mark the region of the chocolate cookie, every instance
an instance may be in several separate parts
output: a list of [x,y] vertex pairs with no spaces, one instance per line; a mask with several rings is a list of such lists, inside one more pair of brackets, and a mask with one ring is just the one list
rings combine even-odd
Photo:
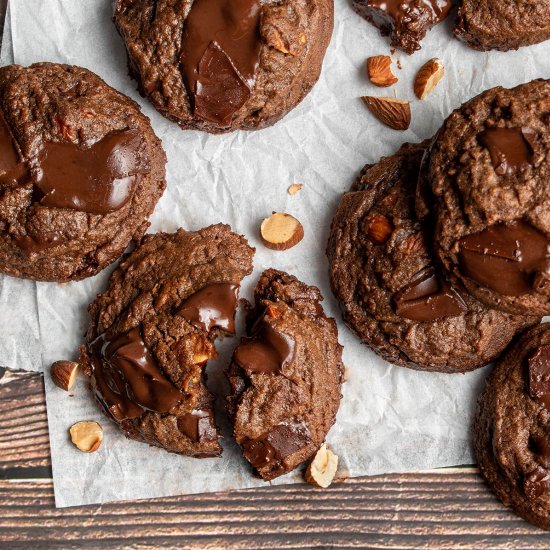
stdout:
[[516,50],[520,47],[535,44],[550,39],[550,0],[476,0],[462,0],[454,32],[457,37],[475,49],[484,51],[489,50]]
[[352,0],[356,12],[377,27],[383,36],[390,36],[392,46],[403,50],[410,55],[420,49],[420,42],[432,27],[446,18],[452,7],[452,0]]
[[452,113],[436,137],[431,151],[428,175],[435,200],[436,225],[435,244],[438,256],[454,281],[461,281],[470,293],[489,306],[513,313],[540,316],[550,314],[550,156],[550,81],[538,80],[509,90],[498,87],[484,92]]
[[252,269],[253,250],[244,238],[232,232],[229,226],[218,224],[193,233],[180,230],[173,234],[161,233],[144,237],[140,246],[126,258],[112,274],[107,291],[99,295],[89,308],[90,321],[85,344],[81,349],[81,361],[95,397],[107,416],[119,424],[126,436],[180,454],[197,457],[219,456],[221,449],[212,410],[213,398],[207,389],[204,368],[207,360],[215,356],[214,339],[220,333],[234,333],[234,316],[240,282]]
[[13,65],[0,68],[0,271],[13,276],[48,281],[64,281],[81,279],[95,274],[119,257],[133,239],[139,239],[148,227],[148,219],[165,188],[165,155],[160,142],[136,103],[107,85],[96,75],[83,68],[46,63],[25,67]]
[[518,331],[537,322],[537,318],[515,316],[487,308],[466,293],[460,284],[452,285],[445,280],[431,253],[430,234],[415,216],[415,192],[421,161],[427,146],[426,142],[415,145],[406,144],[393,156],[381,159],[375,166],[367,165],[350,192],[344,195],[333,221],[327,251],[330,267],[331,288],[342,307],[345,321],[367,345],[390,363],[415,369],[452,373],[469,371],[487,364],[501,353]]
[[333,29],[333,0],[283,0],[279,2],[264,0],[116,0],[114,21],[127,47],[130,74],[137,80],[140,92],[149,99],[160,113],[186,129],[198,129],[213,133],[229,132],[237,129],[254,130],[271,125],[292,109],[305,97],[319,77],[323,59]]
[[326,317],[320,304],[322,297],[317,287],[305,285],[293,276],[270,268],[263,273],[255,290],[255,307],[249,315],[248,334],[234,352],[227,376],[231,386],[231,394],[228,398],[228,409],[234,421],[234,436],[243,449],[243,454],[263,480],[270,480],[292,470],[313,455],[323,443],[327,433],[334,422],[340,401],[344,370],[341,358],[342,348],[339,344],[335,320]]
[[511,506],[516,513],[528,521],[546,530],[550,530],[550,324],[545,323],[526,332],[496,366],[488,379],[486,388],[480,397],[473,427],[474,449],[481,472],[492,489],[505,505]]

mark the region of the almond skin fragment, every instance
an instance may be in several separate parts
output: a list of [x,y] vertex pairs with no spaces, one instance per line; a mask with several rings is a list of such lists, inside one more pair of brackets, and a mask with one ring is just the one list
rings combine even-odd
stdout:
[[278,213],[274,212],[270,217],[263,220],[260,229],[260,234],[262,241],[266,247],[275,250],[286,250],[296,245],[303,239],[304,235],[303,227],[299,221],[291,215],[284,213]]
[[103,430],[100,424],[94,421],[81,421],[71,426],[69,430],[71,439],[74,445],[81,451],[90,453],[95,451],[100,447],[103,437]]
[[306,469],[304,476],[305,480],[311,485],[316,487],[325,488],[329,487],[335,476],[338,465],[338,456],[331,451],[324,443],[317,452],[315,456]]
[[70,390],[74,383],[78,374],[79,364],[75,362],[67,361],[57,361],[52,364],[50,372],[52,380],[56,386],[66,391]]
[[421,67],[416,76],[414,83],[414,91],[419,100],[423,100],[433,91],[444,75],[444,67],[440,59],[435,58],[430,60]]
[[376,118],[389,127],[396,130],[405,130],[409,128],[411,120],[411,113],[409,101],[396,99],[387,97],[381,97],[363,96],[361,99]]
[[367,74],[372,84],[373,84],[379,87],[388,87],[398,82],[398,78],[392,73],[391,68],[392,59],[388,56],[380,55],[367,58]]
[[291,185],[290,185],[287,191],[289,195],[293,196],[299,192],[302,189],[303,185],[304,184],[293,184]]

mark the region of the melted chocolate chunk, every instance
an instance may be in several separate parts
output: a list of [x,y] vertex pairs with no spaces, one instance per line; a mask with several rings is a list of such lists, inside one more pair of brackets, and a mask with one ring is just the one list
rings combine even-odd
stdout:
[[534,501],[544,494],[550,492],[550,472],[543,468],[538,468],[529,474],[524,481],[524,492],[529,500]]
[[550,241],[540,232],[527,223],[520,221],[505,224],[501,223],[492,226],[480,232],[467,236],[460,241],[460,269],[467,276],[481,285],[504,295],[520,296],[535,289],[538,273],[547,273],[550,256]]
[[196,87],[194,112],[198,117],[211,122],[225,124],[229,123],[233,114],[247,101],[251,94],[250,90],[242,80],[224,51],[215,43],[211,42],[199,64],[199,74]]
[[167,413],[183,399],[183,394],[168,380],[164,376],[146,346],[138,328],[134,328],[127,333],[117,336],[109,341],[104,334],[89,344],[89,353],[92,359],[92,368],[91,383],[97,399],[117,421],[139,417],[146,410],[161,413]]
[[88,148],[81,148],[71,143],[58,143],[50,142],[45,144],[39,156],[36,177],[36,185],[42,194],[40,202],[44,206],[77,210],[93,214],[106,214],[119,209],[131,199],[138,180],[136,176],[150,172],[150,166],[146,148],[146,143],[140,131],[136,129],[110,133],[101,140]]
[[429,9],[428,19],[431,25],[435,25],[445,19],[453,6],[451,0],[405,0],[368,0],[367,7],[375,25],[381,29],[386,33],[395,32],[399,34],[404,31],[406,26],[420,18],[425,20],[424,10]]
[[235,350],[233,357],[233,361],[241,367],[248,375],[262,373],[279,373],[283,367],[292,361],[295,351],[295,341],[293,337],[277,330],[263,320],[256,327],[256,334],[251,338],[243,338],[240,344]]
[[217,436],[215,423],[211,411],[199,410],[195,410],[182,416],[178,417],[177,424],[179,431],[188,437],[194,442],[216,440]]
[[234,317],[236,309],[239,285],[227,283],[214,283],[203,288],[186,299],[177,311],[176,314],[197,325],[204,330],[209,331],[215,327],[222,329],[230,333],[235,333],[235,328]]
[[307,426],[302,422],[289,424],[283,423],[275,426],[272,431],[263,437],[255,440],[248,440],[242,443],[243,454],[254,468],[262,468],[270,464],[282,461],[287,457],[310,445],[312,441]]
[[532,398],[550,410],[550,345],[546,345],[538,348],[528,360],[528,376],[529,392]]
[[233,115],[249,98],[254,85],[259,62],[261,46],[259,30],[260,10],[260,0],[194,0],[184,27],[180,60],[182,71],[189,96],[193,99],[195,115],[208,121],[224,124],[228,123]]
[[497,174],[502,175],[512,173],[521,167],[533,163],[534,139],[536,134],[531,128],[493,128],[484,131],[479,136],[479,141],[489,152],[494,169]]
[[466,305],[460,296],[444,281],[438,278],[433,268],[426,268],[415,275],[412,281],[402,289],[394,296],[395,310],[398,316],[416,321],[427,322],[443,318],[459,315],[467,310]]

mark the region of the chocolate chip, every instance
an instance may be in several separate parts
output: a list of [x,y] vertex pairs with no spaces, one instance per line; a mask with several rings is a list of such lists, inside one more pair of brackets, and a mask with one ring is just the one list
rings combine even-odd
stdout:
[[242,444],[244,456],[251,464],[255,468],[262,468],[272,463],[279,462],[283,460],[287,457],[310,445],[312,441],[308,429],[302,422],[289,424],[285,423],[275,426],[271,432],[259,439],[246,441]]
[[232,116],[249,98],[255,81],[261,48],[261,38],[259,32],[260,13],[261,9],[260,0],[242,0],[230,2],[223,0],[195,0],[186,19],[183,33],[180,62],[187,90],[194,103],[194,114],[202,119],[221,124],[228,124]]
[[177,422],[178,430],[195,442],[216,440],[217,436],[215,423],[211,411],[199,410],[195,410],[189,413],[178,417]]
[[253,330],[257,333],[251,338],[243,338],[240,345],[236,349],[233,356],[233,361],[241,367],[248,375],[260,373],[278,373],[284,366],[292,361],[295,351],[295,341],[293,337],[278,330],[264,320],[260,320]]
[[514,172],[521,167],[533,163],[533,155],[536,133],[529,128],[490,128],[479,134],[479,141],[489,152],[494,169],[497,174],[502,175],[509,174]]
[[45,143],[38,159],[38,166],[35,185],[42,194],[40,201],[43,206],[72,209],[94,214],[106,214],[119,209],[131,199],[138,180],[138,176],[150,172],[150,165],[144,137],[138,129],[117,132],[112,132],[90,147],[82,148],[70,143]]
[[467,236],[460,241],[460,269],[467,276],[481,285],[504,295],[520,296],[533,290],[533,279],[532,274],[540,269],[541,262],[546,265],[549,257],[549,247],[550,243],[546,236],[526,222],[516,221],[506,224],[502,223],[496,224],[480,232]]
[[184,301],[176,312],[176,314],[197,325],[204,330],[209,331],[216,327],[224,330],[230,333],[235,333],[235,328],[234,317],[236,308],[239,285],[227,283],[214,283],[203,288],[189,297]]
[[415,275],[412,281],[397,293],[394,297],[395,311],[401,317],[417,321],[433,321],[437,319],[459,315],[467,310],[465,303],[459,295],[444,281],[437,278],[434,268],[428,267]]
[[103,334],[87,346],[92,362],[91,384],[98,400],[117,421],[139,417],[146,409],[161,413],[167,413],[183,399],[183,394],[166,378],[148,349],[138,328],[134,328],[128,332],[109,339]]

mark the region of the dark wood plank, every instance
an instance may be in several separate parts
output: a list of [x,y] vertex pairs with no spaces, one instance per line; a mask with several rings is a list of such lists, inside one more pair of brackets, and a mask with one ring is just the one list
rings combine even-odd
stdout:
[[380,548],[540,548],[550,547],[550,535],[531,526],[515,516],[495,499],[473,468],[439,470],[419,474],[389,475],[346,480],[326,490],[316,490],[307,486],[272,487],[221,494],[195,495],[64,509],[54,509],[52,482],[47,473],[50,462],[42,377],[36,374],[7,372],[0,382],[0,478],[0,527],[0,547],[15,548],[112,548],[131,545],[136,548],[180,547],[195,548],[337,548],[346,546]]
[[453,472],[416,475],[395,475],[347,481],[325,491],[302,487],[287,487],[188,497],[179,497],[57,510],[53,508],[51,481],[0,482],[0,538],[10,546],[14,543],[53,547],[114,547],[130,543],[137,547],[184,545],[190,547],[270,548],[361,546],[392,548],[418,547],[447,548],[469,547],[474,548],[547,548],[550,538],[514,516],[500,505],[483,486],[474,472],[465,473]]
[[35,374],[20,371],[16,372],[3,369],[3,375],[0,379],[0,477],[6,477],[8,471],[15,469],[22,470],[21,475],[25,475],[24,470],[32,470],[43,469],[47,472],[50,466],[49,443],[46,407],[42,375]]

